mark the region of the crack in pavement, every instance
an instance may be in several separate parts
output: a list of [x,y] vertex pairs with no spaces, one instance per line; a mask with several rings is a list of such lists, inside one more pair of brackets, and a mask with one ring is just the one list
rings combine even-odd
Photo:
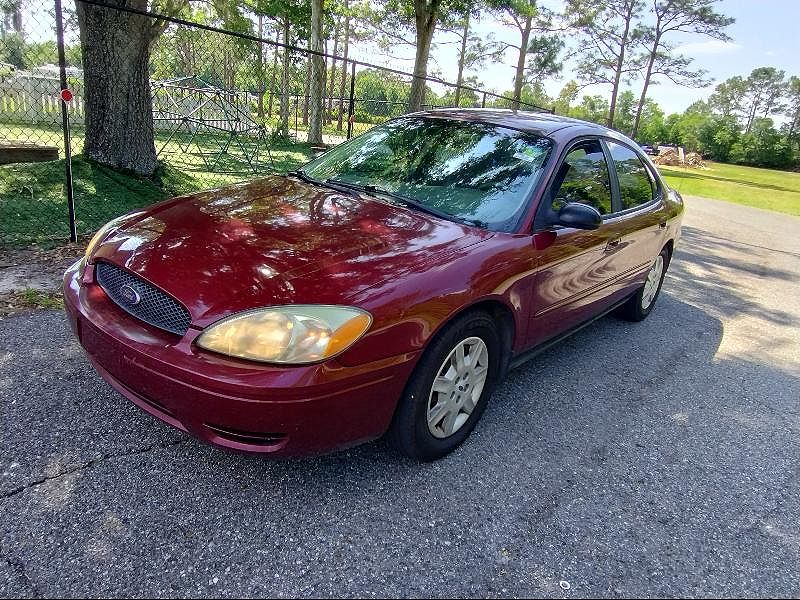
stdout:
[[26,490],[80,471],[91,468],[99,464],[112,459],[140,455],[159,449],[164,449],[176,446],[187,440],[183,438],[165,443],[155,443],[143,448],[116,454],[107,453],[92,459],[84,463],[51,476],[47,476],[34,480],[16,488],[6,491],[0,494],[0,499],[7,499],[18,495]]
[[38,586],[30,577],[24,564],[12,558],[0,548],[0,556],[12,569],[18,573],[31,592],[29,597],[34,598],[41,598],[45,596],[40,590]]

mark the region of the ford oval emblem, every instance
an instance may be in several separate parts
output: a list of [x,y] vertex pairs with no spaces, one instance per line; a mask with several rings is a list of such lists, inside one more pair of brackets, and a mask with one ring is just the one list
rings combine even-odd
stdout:
[[134,288],[129,285],[125,284],[119,288],[119,293],[121,297],[126,303],[131,305],[135,305],[139,304],[141,300],[141,296]]

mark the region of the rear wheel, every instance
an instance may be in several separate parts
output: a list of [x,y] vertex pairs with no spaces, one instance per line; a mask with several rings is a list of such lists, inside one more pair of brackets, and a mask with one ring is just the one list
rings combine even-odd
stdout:
[[424,461],[434,460],[451,452],[466,439],[482,415],[498,377],[502,349],[500,336],[492,319],[481,311],[467,315],[447,326],[430,345],[410,378],[395,414],[388,436],[394,446],[409,457]]
[[620,309],[620,316],[631,321],[641,321],[649,315],[653,308],[659,295],[665,274],[669,264],[670,254],[669,250],[666,246],[655,259],[651,266],[644,284]]

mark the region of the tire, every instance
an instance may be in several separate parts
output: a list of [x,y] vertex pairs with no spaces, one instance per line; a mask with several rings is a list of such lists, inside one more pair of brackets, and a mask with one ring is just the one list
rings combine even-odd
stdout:
[[[443,457],[457,448],[469,435],[481,417],[496,384],[500,371],[503,350],[500,333],[494,320],[483,312],[473,312],[463,316],[445,327],[430,344],[411,376],[400,400],[387,435],[390,444],[410,458],[427,462]],[[463,349],[462,370],[455,369],[459,359],[459,346]],[[481,389],[476,389],[480,382],[483,365],[487,370]]]
[[[665,246],[654,261],[648,274],[648,279],[637,292],[630,297],[620,308],[618,313],[623,319],[635,322],[641,321],[647,317],[653,309],[660,293],[664,278],[670,262],[670,250]],[[660,270],[660,274],[657,274],[656,269]]]

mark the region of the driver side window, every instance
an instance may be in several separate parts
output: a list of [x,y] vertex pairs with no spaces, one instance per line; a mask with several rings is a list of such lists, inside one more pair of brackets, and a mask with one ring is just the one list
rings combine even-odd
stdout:
[[568,202],[577,202],[594,207],[603,215],[612,213],[612,200],[608,166],[599,140],[590,140],[581,143],[572,148],[564,159],[559,176],[556,181],[556,185],[561,182],[557,192],[553,196],[553,208],[556,212]]

